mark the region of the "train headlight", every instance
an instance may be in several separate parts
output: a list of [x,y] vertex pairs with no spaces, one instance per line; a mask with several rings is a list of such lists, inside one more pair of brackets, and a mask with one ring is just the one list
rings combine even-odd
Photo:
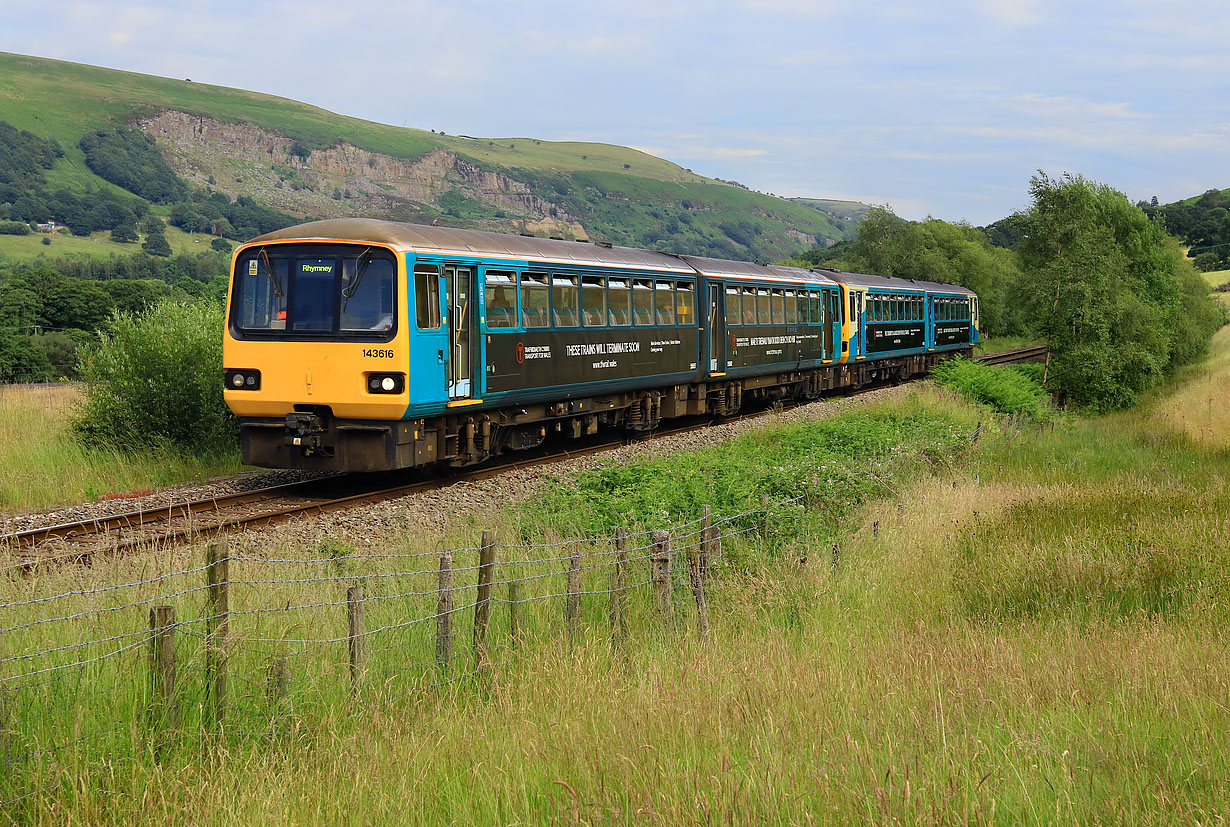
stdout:
[[261,385],[261,375],[259,370],[253,369],[229,369],[224,372],[224,381],[226,386],[234,390],[259,390]]
[[367,376],[366,385],[369,392],[375,394],[401,394],[405,389],[405,374],[399,373],[374,373]]

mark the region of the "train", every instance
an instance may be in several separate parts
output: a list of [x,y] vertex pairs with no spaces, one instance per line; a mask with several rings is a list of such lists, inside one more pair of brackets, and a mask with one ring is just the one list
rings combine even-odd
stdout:
[[327,219],[270,232],[238,247],[233,255],[224,338],[224,399],[239,421],[243,463],[260,467],[352,472],[476,464],[504,452],[536,448],[551,434],[576,439],[607,429],[646,433],[670,418],[703,415],[729,417],[751,402],[815,399],[830,391],[924,374],[940,360],[971,351],[979,336],[978,296],[960,285],[718,259],[589,242],[363,219]]

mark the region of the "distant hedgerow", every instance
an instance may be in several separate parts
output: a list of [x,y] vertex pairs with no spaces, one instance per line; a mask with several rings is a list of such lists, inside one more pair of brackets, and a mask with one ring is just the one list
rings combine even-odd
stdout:
[[214,305],[166,300],[138,313],[116,313],[101,333],[99,343],[85,349],[79,368],[86,385],[85,399],[72,424],[81,440],[123,448],[168,445],[201,453],[234,451],[237,440],[237,423],[222,399],[222,310]]

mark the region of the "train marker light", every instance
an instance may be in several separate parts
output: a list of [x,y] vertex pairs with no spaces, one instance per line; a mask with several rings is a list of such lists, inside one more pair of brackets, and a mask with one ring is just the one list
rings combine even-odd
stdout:
[[392,392],[397,384],[392,377],[386,377],[381,381],[380,385],[383,390],[387,392]]

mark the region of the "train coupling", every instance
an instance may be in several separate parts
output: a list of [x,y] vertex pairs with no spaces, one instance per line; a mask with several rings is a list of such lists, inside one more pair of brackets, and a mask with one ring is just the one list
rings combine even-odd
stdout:
[[327,431],[326,425],[321,416],[313,412],[294,412],[286,415],[285,427],[286,425],[285,444],[306,448],[314,448],[322,445],[322,437]]

